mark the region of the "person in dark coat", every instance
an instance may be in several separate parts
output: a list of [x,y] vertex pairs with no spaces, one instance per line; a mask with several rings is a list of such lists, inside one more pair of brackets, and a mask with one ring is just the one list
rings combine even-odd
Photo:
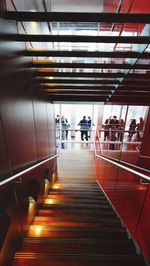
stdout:
[[89,130],[88,124],[88,120],[87,122],[86,115],[85,117],[84,115],[82,120],[79,120],[81,121],[77,124],[80,125],[81,137],[82,142],[84,139],[84,135],[85,137],[85,138],[88,142],[88,128]]

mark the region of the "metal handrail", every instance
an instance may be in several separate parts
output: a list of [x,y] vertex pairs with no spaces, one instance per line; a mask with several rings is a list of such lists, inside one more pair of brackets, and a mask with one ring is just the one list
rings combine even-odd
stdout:
[[[104,160],[121,168],[131,173],[136,175],[149,181],[150,181],[150,177],[144,174],[140,173],[137,171],[130,168],[126,166],[124,166],[120,163],[114,162],[114,160],[110,159],[105,156],[102,155],[101,149],[100,147],[100,151],[101,155],[98,155],[96,152],[96,146],[94,142],[95,154],[95,156],[102,159],[103,160]],[[100,138],[98,133],[97,131],[98,141],[99,139],[99,145],[100,143]],[[137,168],[136,167],[136,166],[133,165],[133,167]],[[132,165],[131,163],[130,165]]]
[[149,181],[150,181],[150,177],[138,172],[138,171],[132,169],[128,167],[122,165],[122,164],[115,162],[112,160],[105,157],[101,155],[96,154],[96,158],[97,157],[110,163],[131,173],[136,175]]
[[34,169],[35,168],[36,168],[41,165],[59,156],[57,155],[59,154],[54,154],[56,155],[53,155],[46,159],[42,161],[41,162],[34,165],[14,175],[0,182],[0,187],[9,183],[12,181],[13,181],[17,178],[30,171]]
[[150,159],[150,156],[147,156],[139,154],[139,152],[140,152],[138,148],[136,148],[137,152],[138,152],[138,156],[142,158]]
[[[130,166],[146,172],[150,172],[150,170],[140,167],[124,161],[116,159],[117,158],[113,158],[112,160],[120,162],[127,165],[131,165]],[[97,130],[98,140],[99,144],[102,145],[100,144],[104,142],[99,140],[101,139],[100,138],[99,133]],[[102,151],[100,146],[100,154],[105,157],[109,159],[112,159],[110,157],[102,154]],[[109,142],[109,141],[106,143],[119,143],[117,142]],[[139,154],[138,148],[136,148],[136,149]],[[135,145],[136,143],[137,142],[133,142]],[[122,142],[125,143],[129,143],[127,142]],[[133,143],[132,142],[128,142],[131,143]],[[122,143],[121,141],[120,143]],[[138,141],[137,143],[139,143]]]
[[104,155],[101,155],[109,159],[111,159],[114,161],[120,162],[120,163],[131,166],[131,167],[136,168],[142,171],[144,171],[150,173],[150,170],[143,168],[133,164],[120,160],[119,160],[115,158],[112,159],[112,158],[108,156]]

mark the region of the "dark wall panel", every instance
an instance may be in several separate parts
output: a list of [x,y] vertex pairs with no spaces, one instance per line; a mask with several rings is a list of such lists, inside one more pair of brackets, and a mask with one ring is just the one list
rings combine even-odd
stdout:
[[49,144],[48,139],[48,129],[47,116],[46,101],[46,97],[43,97],[43,92],[39,91],[39,92],[33,101],[33,107],[35,126],[35,131],[37,144],[38,158],[39,159],[45,158],[45,157],[49,156],[50,152]]
[[29,164],[36,161],[37,159],[36,143],[35,136],[35,132],[33,115],[32,102],[32,91],[30,87],[25,89],[22,87],[16,88],[14,82],[10,90],[7,90],[8,97],[3,101],[1,109],[1,114],[4,131],[5,136],[7,145],[8,153],[9,158],[12,170],[19,170]]
[[1,181],[7,177],[8,176],[10,176],[10,171],[8,159],[7,154],[5,142],[2,130],[2,125],[0,120],[0,181]]
[[52,155],[56,153],[56,140],[55,125],[54,120],[55,122],[54,111],[53,104],[51,103],[47,103],[47,114],[48,130],[48,135],[50,150],[50,154]]
[[[0,181],[23,169],[27,168],[34,163],[55,153],[55,142],[54,125],[53,104],[48,108],[49,103],[44,91],[39,91],[38,86],[33,80],[32,70],[25,68],[29,59],[22,57],[16,56],[15,52],[26,49],[26,45],[23,43],[0,42],[0,47]],[[2,210],[4,215],[1,215],[2,224],[7,220],[7,225],[5,229],[5,234],[0,236],[0,243],[2,250],[0,257],[0,265],[8,265],[13,254],[17,243],[21,240],[23,234],[28,228],[31,221],[34,217],[34,212],[29,216],[29,197],[33,197],[35,201],[35,205],[42,201],[44,194],[44,179],[47,178],[51,181],[54,172],[56,168],[56,160],[52,160],[33,170],[22,176],[14,183],[1,187],[0,194],[0,210]],[[0,32],[7,33],[5,32],[17,33],[17,27],[16,23],[11,24],[4,21],[0,21]],[[11,222],[10,224],[7,218],[9,215]],[[0,231],[4,228],[1,226]]]

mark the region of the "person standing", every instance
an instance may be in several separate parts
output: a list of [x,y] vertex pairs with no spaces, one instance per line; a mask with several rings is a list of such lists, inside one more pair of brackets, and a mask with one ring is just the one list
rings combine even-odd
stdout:
[[109,132],[111,119],[111,115],[109,118],[105,120],[105,122],[103,126],[104,130],[104,141],[108,140],[109,136]]
[[56,135],[56,139],[59,139],[60,137],[60,117],[58,114],[55,119]]
[[144,121],[142,117],[139,118],[139,123],[136,124],[137,138],[138,141],[140,141],[143,136],[143,135]]
[[91,136],[92,126],[94,126],[94,124],[92,124],[92,121],[90,116],[89,116],[87,121],[88,125],[88,130],[89,128],[88,134],[88,138],[92,137]]
[[133,136],[136,132],[135,133],[136,125],[136,119],[131,119],[131,123],[129,125],[129,140],[131,140]]
[[110,124],[110,128],[113,130],[116,137],[116,141],[118,136],[119,121],[117,118],[117,115],[116,117],[114,114],[113,119],[111,119]]
[[84,135],[87,142],[88,140],[88,131],[89,127],[88,122],[86,119],[86,115],[85,117],[84,115],[82,120],[79,120],[81,121],[77,124],[80,125],[81,137],[82,142],[84,139]]
[[65,137],[67,141],[68,139],[68,129],[70,126],[70,124],[68,124],[68,119],[64,116],[61,117],[61,122],[63,125],[64,130],[65,128],[65,134],[66,136]]
[[123,135],[125,128],[125,123],[123,119],[120,119],[119,122],[119,127],[118,136],[118,140],[121,141],[123,140]]

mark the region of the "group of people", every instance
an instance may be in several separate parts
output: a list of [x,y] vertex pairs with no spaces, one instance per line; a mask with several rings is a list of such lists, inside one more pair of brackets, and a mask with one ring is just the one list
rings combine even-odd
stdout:
[[144,121],[142,117],[141,118],[140,116],[139,121],[137,124],[136,119],[131,119],[131,121],[129,127],[129,140],[135,141],[134,140],[140,141],[143,135]]
[[110,118],[106,119],[103,127],[104,129],[104,141],[108,140],[112,141],[116,141],[117,140],[122,141],[124,128],[125,128],[125,123],[123,119],[118,120],[117,118],[118,117],[114,115],[113,118],[109,117]]
[[[113,118],[109,117],[109,118],[105,120],[105,122],[103,126],[104,130],[104,141],[108,140],[111,141],[122,141],[125,128],[125,121],[122,119],[118,120],[117,118],[118,117],[114,115]],[[131,141],[135,141],[135,140],[140,141],[140,140],[142,136],[144,125],[144,121],[142,117],[141,118],[140,116],[138,124],[136,121],[136,119],[131,119],[131,121],[129,125],[128,136],[128,140]],[[133,139],[134,137],[134,140]]]
[[91,137],[91,134],[92,124],[93,126],[92,121],[90,115],[87,120],[85,115],[84,117],[83,115],[83,119],[81,120],[80,121],[78,124],[80,126],[81,136],[81,141],[84,141],[84,137],[87,142],[89,140],[87,139]]
[[[70,128],[70,124],[68,123],[68,119],[64,116],[57,115],[55,119],[56,131],[56,138],[59,139],[61,138],[61,140],[68,140],[68,129]],[[83,117],[78,124],[80,127],[81,137],[81,141],[82,141],[85,139],[87,142],[88,140],[91,136],[91,128],[93,124],[90,116],[89,115],[87,119],[86,120],[86,116],[83,116]],[[64,143],[62,143],[62,148],[64,147]]]

